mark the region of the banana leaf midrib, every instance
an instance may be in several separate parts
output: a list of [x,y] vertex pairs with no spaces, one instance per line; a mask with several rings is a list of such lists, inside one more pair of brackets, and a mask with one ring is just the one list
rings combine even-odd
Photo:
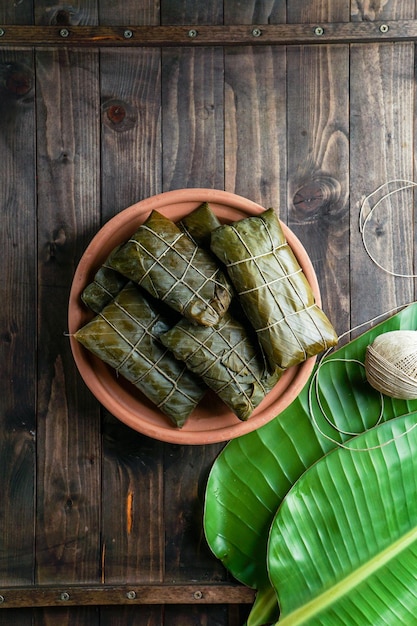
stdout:
[[308,623],[306,620],[310,619],[332,604],[339,598],[347,594],[359,584],[384,566],[414,543],[417,539],[417,525],[382,551],[369,560],[350,574],[309,602],[288,614],[284,615],[277,623],[280,626],[296,626]]

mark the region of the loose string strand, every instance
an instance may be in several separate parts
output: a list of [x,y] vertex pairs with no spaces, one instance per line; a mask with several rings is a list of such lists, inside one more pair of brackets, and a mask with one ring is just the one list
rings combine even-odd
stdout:
[[[417,275],[413,273],[404,273],[396,272],[385,267],[377,260],[370,250],[366,237],[366,228],[369,224],[372,217],[377,207],[385,200],[392,195],[404,190],[412,188],[417,186],[416,182],[405,179],[395,179],[386,182],[381,185],[364,199],[361,205],[359,213],[359,230],[361,234],[364,247],[367,254],[374,264],[382,270],[394,277],[409,278],[417,278]],[[371,198],[384,188],[391,184],[394,184],[399,183],[403,185],[398,188],[389,191],[382,196],[369,210],[365,218],[365,207]]]

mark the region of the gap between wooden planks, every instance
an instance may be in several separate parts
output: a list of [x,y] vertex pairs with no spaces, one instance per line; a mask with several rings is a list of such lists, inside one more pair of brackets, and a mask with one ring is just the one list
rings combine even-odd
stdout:
[[229,25],[137,26],[48,26],[6,25],[0,26],[0,46],[20,45],[27,46],[94,46],[107,47],[114,46],[122,47],[219,45],[225,46],[240,45],[285,45],[374,42],[389,41],[417,41],[417,20],[390,21],[302,24]]

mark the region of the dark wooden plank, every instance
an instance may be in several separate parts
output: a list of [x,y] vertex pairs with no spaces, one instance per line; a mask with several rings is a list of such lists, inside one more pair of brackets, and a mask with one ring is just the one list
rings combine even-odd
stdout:
[[10,626],[11,623],[15,626],[33,626],[32,616],[34,611],[31,609],[12,609],[9,611],[0,612],[0,626]]
[[122,3],[115,3],[114,0],[100,0],[98,8],[99,12],[99,23],[102,25],[113,25],[134,24],[148,26],[158,25],[160,20],[160,3],[153,0],[128,0]]
[[[107,414],[104,433],[103,499],[103,530],[102,579],[107,582],[133,581],[138,580],[152,582],[161,581],[164,560],[163,545],[162,474],[162,445],[131,431]],[[117,212],[138,201],[160,191],[160,57],[157,51],[145,50],[138,59],[137,55],[116,52],[101,52],[102,136],[102,218],[105,222]],[[115,114],[115,107],[126,112],[122,120]],[[112,506],[105,506],[107,494],[112,494]]]
[[[414,300],[413,279],[391,276],[378,268],[367,256],[358,227],[358,218],[360,207],[368,194],[391,179],[414,179],[414,151],[413,140],[415,125],[415,103],[411,85],[415,84],[415,50],[412,44],[391,45],[353,46],[351,52],[351,200],[352,211],[351,234],[352,261],[350,266],[352,291],[352,327],[363,323],[404,303]],[[410,226],[414,224],[413,193],[404,192],[392,196],[381,204],[367,232],[370,251],[385,268],[398,273],[414,273],[414,239]],[[415,19],[417,10],[414,0],[391,0],[380,5],[359,7],[359,19],[373,20],[388,19],[392,20]],[[385,192],[399,187],[394,184],[386,187],[369,202],[371,207]]]
[[287,151],[286,136],[286,52],[284,48],[249,48],[225,49],[225,186],[228,191],[232,191],[266,207],[273,206],[280,212],[282,218],[286,220],[286,155]]
[[164,479],[165,489],[165,512],[166,546],[165,582],[182,581],[187,582],[196,580],[200,582],[213,582],[225,579],[225,574],[221,565],[213,556],[209,550],[205,541],[202,522],[205,490],[208,475],[214,459],[224,444],[219,444],[208,446],[178,446],[173,443],[166,446]]
[[103,540],[101,566],[101,580],[107,584],[136,583],[154,583],[163,581],[164,546],[163,535],[164,512],[163,507],[163,476],[161,444],[137,433],[122,425],[108,415],[105,421],[104,432],[103,501]]
[[[60,52],[54,51],[37,54],[38,106],[38,172],[40,209],[39,216],[39,343],[45,346],[39,358],[41,375],[39,383],[39,433],[42,443],[38,450],[39,479],[38,484],[37,581],[98,580],[100,559],[99,535],[100,501],[99,483],[101,472],[100,415],[98,407],[77,374],[64,333],[69,289],[76,264],[98,222],[99,179],[98,140],[98,53]],[[69,25],[83,25],[97,22],[96,2],[87,0],[82,7],[51,5],[39,0],[34,7],[36,24]],[[60,623],[64,626],[95,626],[99,622],[97,609],[69,609],[57,608],[34,611],[34,623],[44,626]]]
[[102,157],[102,216],[104,222],[121,210],[142,199],[158,193],[161,189],[161,176],[160,79],[160,52],[155,49],[144,49],[139,55],[133,51],[116,50],[112,51],[102,50],[100,57],[101,81]]
[[222,190],[224,186],[223,141],[223,53],[221,49],[214,48],[194,49],[186,48],[165,50],[162,53],[162,86],[163,190],[188,187],[218,188]]
[[331,2],[324,0],[313,0],[307,3],[302,0],[293,0],[287,3],[287,18],[289,23],[293,24],[297,23],[302,24],[319,24],[324,22],[326,31],[332,22],[336,23],[338,22],[342,24],[346,22],[345,28],[349,28],[349,24],[347,24],[350,20],[349,4],[341,1]]
[[[130,582],[153,583],[163,581],[164,546],[163,541],[164,516],[163,505],[163,448],[162,444],[132,431],[106,412],[103,424],[103,450],[104,458],[102,482],[103,515],[102,532],[103,539],[101,580],[107,584]],[[102,222],[106,221],[128,206],[161,191],[160,62],[159,50],[146,48],[140,51],[101,50],[100,57]],[[127,2],[120,6],[106,0],[100,3],[99,16],[101,24],[133,23],[150,25],[159,23],[159,4],[145,0]],[[134,626],[155,626],[163,622],[161,606],[150,608],[101,609],[100,614],[101,626],[123,626],[128,623]]]
[[318,48],[307,47],[288,49],[288,187],[289,225],[305,246],[316,270],[321,290],[324,310],[329,314],[339,333],[349,328],[349,201],[349,90],[349,49],[344,46]]
[[408,0],[379,0],[376,2],[364,2],[360,0],[352,0],[350,9],[351,13],[351,19],[354,21],[362,21],[377,22],[389,20],[397,21],[411,19],[415,19],[415,7],[413,2]]
[[[188,187],[224,188],[223,85],[223,55],[220,49],[206,48],[199,50],[174,48],[162,52],[162,68],[163,190]],[[206,446],[183,446],[165,444],[164,478],[165,540],[166,545],[165,564],[165,581],[204,581],[223,580],[226,575],[222,566],[212,555],[205,544],[202,521],[202,512],[206,479],[213,461],[222,445]],[[207,2],[177,3],[181,8],[181,20],[195,19],[199,27],[207,18]],[[186,608],[176,607],[165,613],[165,624],[186,624],[185,618]],[[200,607],[200,617],[209,623],[213,620],[224,621],[224,609],[217,607],[211,609]],[[168,7],[166,3],[162,6],[161,21],[173,18],[172,14],[165,15],[163,9]],[[212,3],[212,10],[216,11],[217,3]],[[221,18],[217,13],[212,19]]]
[[47,608],[33,609],[33,626],[63,626],[96,626],[99,624],[98,619],[98,609],[93,607],[67,608],[53,607],[55,608]]
[[272,0],[268,2],[260,2],[256,0],[246,0],[243,2],[240,0],[224,0],[224,24],[229,25],[254,24],[263,25],[284,23],[286,20],[286,3],[279,0]]
[[[351,239],[352,259],[350,268],[352,291],[352,327],[362,323],[414,299],[413,280],[389,275],[376,266],[367,256],[358,228],[359,209],[366,197],[380,186],[394,179],[414,179],[413,147],[414,119],[414,95],[410,87],[414,82],[414,46],[409,44],[386,44],[378,46],[353,46],[351,53],[351,196],[352,208]],[[414,240],[412,228],[414,222],[413,193],[403,192],[392,196],[383,202],[366,230],[366,239],[371,252],[382,265],[391,271],[403,274],[414,274]],[[399,188],[400,184],[392,184],[385,187],[367,203],[368,209],[387,192]]]
[[33,4],[33,0],[23,0],[19,2],[2,2],[0,8],[0,24],[21,25],[33,24],[33,15],[34,9]]
[[[0,280],[0,296],[2,304],[0,311],[0,474],[2,478],[2,495],[0,499],[0,580],[7,584],[31,583],[34,579],[34,538],[32,532],[35,514],[35,476],[36,380],[36,223],[35,95],[33,54],[29,51],[0,50],[0,71],[2,78],[0,89],[0,148],[2,156],[2,166],[0,172],[0,213],[1,217],[0,242],[3,259],[3,269]],[[29,624],[27,615],[16,616],[16,626]]]
[[[273,206],[280,212],[282,218],[286,219],[287,210],[286,199],[286,55],[285,47],[280,49],[268,46],[260,48],[244,46],[234,49],[225,48],[225,141],[226,149],[225,168],[226,176],[225,185],[227,190],[236,192],[266,207]],[[273,26],[279,22],[285,22],[286,14],[286,3],[278,2],[261,3],[253,1],[243,3],[235,0],[225,0],[224,12],[226,24],[246,24],[261,25],[262,36],[253,38],[257,41],[264,38],[264,28],[267,23]]]
[[37,581],[44,583],[63,581],[93,581],[98,579],[100,558],[99,544],[100,496],[99,488],[101,471],[100,454],[100,426],[98,406],[77,375],[65,332],[69,289],[76,264],[87,242],[97,227],[99,218],[98,101],[98,72],[97,53],[70,51],[37,52],[37,120],[38,174],[39,323],[38,446],[38,478],[37,501],[38,520],[36,537],[37,559]]
[[221,24],[223,19],[223,0],[215,0],[203,3],[197,0],[164,0],[160,0],[161,14],[161,24],[166,25],[190,24],[209,25]]
[[[288,99],[287,103],[288,147],[288,198],[289,214],[288,223],[307,249],[316,271],[322,295],[323,307],[340,333],[349,328],[349,269],[347,261],[349,257],[349,47],[345,45],[319,47],[307,46],[288,48]],[[308,5],[298,0],[288,7],[288,20],[294,22],[316,19],[326,21],[332,19],[349,20],[348,7],[340,3],[329,3],[316,0]]]
[[[220,49],[206,48],[199,50],[174,48],[162,52],[162,65],[163,191],[176,188],[195,187],[224,188],[223,77],[223,55]],[[214,459],[222,445],[206,446],[180,446],[165,444],[164,482],[165,534],[166,538],[165,581],[181,581],[185,584],[191,580],[204,581],[224,580],[226,574],[219,561],[213,558],[205,542],[202,521],[205,485],[208,473]],[[165,608],[164,623],[169,625],[194,623],[198,620],[208,624],[227,623],[227,610],[221,606],[202,606],[197,609],[178,606]],[[162,24],[174,19],[185,22],[193,19],[198,29],[208,18],[207,10],[213,11],[211,20],[220,22],[221,16],[216,10],[220,3],[191,2],[179,2],[176,8],[181,10],[175,17],[170,11],[168,2],[162,5],[161,18]]]
[[105,626],[161,626],[163,623],[163,609],[152,605],[145,605],[147,606],[119,607],[108,606],[100,608],[101,623]]
[[40,26],[44,25],[51,26],[58,26],[54,29],[57,33],[60,28],[67,26],[83,26],[97,24],[97,0],[83,0],[83,2],[70,4],[60,3],[54,4],[40,0],[34,1],[35,9],[35,25]]

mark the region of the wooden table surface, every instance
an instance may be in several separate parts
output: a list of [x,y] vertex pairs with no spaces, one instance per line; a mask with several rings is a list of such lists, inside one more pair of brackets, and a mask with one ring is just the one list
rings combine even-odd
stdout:
[[[318,275],[324,308],[339,334],[414,299],[414,279],[394,276],[378,268],[366,254],[358,227],[359,208],[365,197],[388,180],[414,179],[415,155],[415,0],[332,0],[243,0],[125,0],[83,0],[62,6],[42,0],[0,1],[0,220],[1,277],[0,282],[0,597],[0,625],[140,626],[235,625],[243,623],[254,594],[235,583],[206,546],[201,524],[207,473],[223,445],[187,446],[162,443],[130,430],[99,406],[78,375],[66,336],[68,294],[75,268],[87,244],[103,223],[125,208],[156,193],[184,187],[209,187],[235,192],[267,207],[272,206],[303,242]],[[394,194],[381,204],[367,234],[375,258],[393,273],[415,274],[413,190]],[[144,27],[169,26],[187,25],[187,31],[163,29],[160,43],[123,45],[123,36],[99,48],[91,28],[83,45],[59,32],[63,28],[116,26],[119,32]],[[53,26],[52,40],[43,42],[41,30],[26,30],[31,46],[8,39],[7,25],[40,27]],[[299,38],[289,43],[280,29],[273,43],[262,42],[262,27],[287,24]],[[208,27],[244,25],[244,30],[217,29],[218,45],[197,45],[198,29],[214,36]],[[361,23],[376,25],[369,40],[355,41],[355,28]],[[392,35],[393,24],[401,22],[401,40]],[[337,41],[325,40],[329,32],[341,33]],[[125,595],[135,588],[143,602]],[[244,33],[243,39],[231,40],[235,32]],[[104,583],[108,595],[99,594]]]

